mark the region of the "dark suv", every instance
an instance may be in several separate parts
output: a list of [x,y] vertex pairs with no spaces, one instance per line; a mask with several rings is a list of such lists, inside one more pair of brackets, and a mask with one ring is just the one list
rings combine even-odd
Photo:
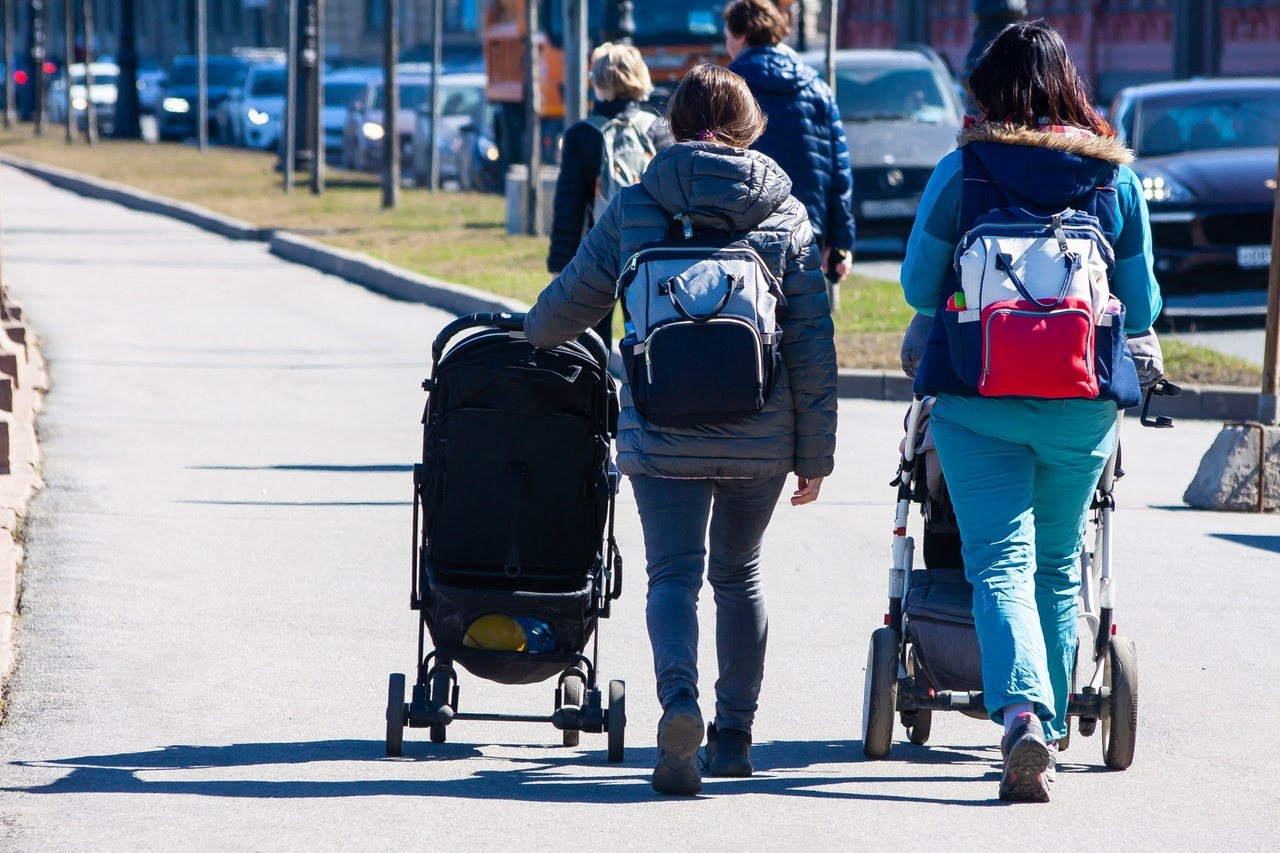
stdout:
[[[195,56],[182,56],[174,60],[157,109],[158,134],[162,140],[176,140],[197,135],[198,64]],[[216,134],[216,108],[232,90],[242,85],[250,65],[249,60],[236,56],[209,56],[207,62],[207,91],[209,132],[211,137]]]

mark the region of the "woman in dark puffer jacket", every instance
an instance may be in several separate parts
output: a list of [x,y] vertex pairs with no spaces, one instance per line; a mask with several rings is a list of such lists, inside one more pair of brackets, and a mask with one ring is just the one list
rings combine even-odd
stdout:
[[724,10],[726,46],[733,60],[728,68],[744,78],[768,119],[768,127],[752,147],[773,159],[792,180],[792,194],[805,205],[818,246],[822,250],[823,270],[832,270],[832,253],[836,253],[835,271],[841,279],[848,273],[855,232],[852,208],[853,180],[844,129],[830,89],[796,53],[782,43],[791,27],[787,16],[770,0],[733,0]]
[[703,738],[703,721],[697,699],[697,600],[705,570],[716,593],[718,675],[714,723],[707,727],[707,770],[717,776],[750,776],[750,735],[762,679],[767,627],[760,577],[761,541],[789,473],[800,476],[792,505],[812,503],[833,466],[836,413],[836,365],[830,309],[805,209],[790,193],[792,183],[771,159],[747,149],[765,122],[742,79],[718,66],[702,65],[689,72],[671,100],[668,116],[677,143],[654,158],[639,184],[621,189],[563,272],[545,289],[525,320],[525,333],[534,346],[550,347],[574,338],[611,311],[616,300],[615,284],[625,262],[644,244],[666,238],[672,217],[686,212],[698,230],[723,231],[727,223],[751,245],[781,282],[788,309],[780,324],[782,365],[762,412],[713,426],[657,427],[636,413],[629,387],[623,386],[617,463],[630,480],[645,534],[648,579],[647,618],[663,715],[658,732],[659,757],[652,784],[661,793],[692,795],[702,790],[697,752]]

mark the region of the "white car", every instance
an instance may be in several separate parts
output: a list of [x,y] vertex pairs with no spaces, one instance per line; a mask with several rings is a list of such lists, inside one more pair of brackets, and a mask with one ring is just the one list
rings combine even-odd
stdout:
[[[441,127],[436,140],[437,155],[439,159],[439,174],[442,181],[458,181],[461,177],[461,154],[468,141],[463,134],[463,128],[470,125],[478,129],[485,117],[485,75],[476,73],[441,75]],[[416,113],[413,132],[411,173],[417,186],[426,186],[429,182],[429,173],[427,152],[431,121],[431,108],[429,100]]]
[[242,86],[235,88],[219,106],[217,118],[222,140],[228,144],[258,149],[275,149],[280,138],[286,97],[287,71],[285,64],[259,63],[251,66]]
[[[86,89],[85,64],[77,63],[69,66],[71,106],[77,127],[86,127],[88,102],[90,94],[95,105],[100,131],[109,132],[117,98],[119,69],[114,63],[96,62],[91,65],[90,85]],[[67,122],[67,75],[51,82],[46,98],[46,114],[51,122],[63,123]]]

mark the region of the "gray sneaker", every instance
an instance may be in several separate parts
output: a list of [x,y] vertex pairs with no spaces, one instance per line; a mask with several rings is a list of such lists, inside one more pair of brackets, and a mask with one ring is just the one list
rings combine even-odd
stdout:
[[1035,714],[1021,714],[1001,744],[1005,761],[999,792],[1000,800],[1027,802],[1049,802],[1049,772],[1054,761],[1045,739],[1041,722]]
[[652,788],[663,795],[694,796],[701,792],[702,785],[698,757],[698,752],[703,736],[703,720],[696,701],[689,697],[676,700],[664,713],[658,728],[658,760],[652,778]]
[[707,726],[706,760],[705,765],[710,775],[717,777],[750,777],[754,771],[750,757],[751,739],[750,733],[734,729],[718,729],[714,722]]

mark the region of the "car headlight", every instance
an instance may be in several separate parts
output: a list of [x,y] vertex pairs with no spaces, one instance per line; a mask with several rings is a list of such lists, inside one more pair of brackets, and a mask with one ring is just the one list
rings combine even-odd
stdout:
[[496,162],[499,159],[500,155],[499,149],[493,143],[484,143],[482,149],[482,153],[485,159]]
[[271,119],[267,112],[261,111],[254,108],[249,108],[247,112],[247,117],[250,123],[257,126],[265,125]]
[[382,125],[374,122],[365,122],[362,128],[362,132],[365,137],[372,141],[379,141],[384,137],[385,133],[384,129]]
[[87,99],[83,98],[72,98],[72,108],[76,111],[83,111],[87,109],[88,105]]
[[1191,192],[1184,186],[1172,178],[1164,175],[1155,174],[1142,177],[1142,187],[1144,197],[1149,204],[1180,203],[1190,201],[1192,197]]
[[164,111],[172,113],[187,113],[190,109],[190,104],[185,98],[177,97],[166,97],[161,104]]

